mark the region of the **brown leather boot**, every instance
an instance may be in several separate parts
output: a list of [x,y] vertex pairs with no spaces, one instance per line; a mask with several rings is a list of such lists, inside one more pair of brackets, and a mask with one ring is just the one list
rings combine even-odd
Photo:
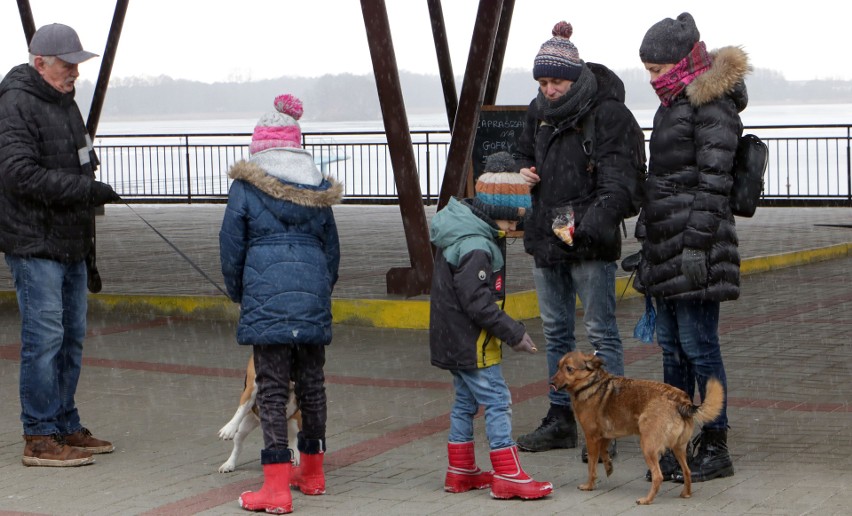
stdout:
[[94,463],[93,453],[67,445],[59,435],[53,435],[24,435],[25,445],[22,463],[27,466],[74,467]]
[[83,449],[94,454],[99,454],[110,453],[114,451],[114,445],[107,441],[95,438],[89,430],[84,427],[72,434],[63,436],[65,443],[70,446]]

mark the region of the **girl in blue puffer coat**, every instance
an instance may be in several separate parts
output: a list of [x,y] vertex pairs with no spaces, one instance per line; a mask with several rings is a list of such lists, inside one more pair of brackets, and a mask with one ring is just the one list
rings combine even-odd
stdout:
[[[265,481],[260,491],[242,493],[240,506],[251,511],[292,512],[290,485],[297,486],[304,494],[324,494],[325,488],[323,461],[327,413],[324,379],[325,347],[331,340],[331,294],[338,277],[339,241],[332,206],[342,200],[342,185],[331,178],[324,178],[314,163],[312,155],[301,147],[301,133],[298,121],[303,112],[301,100],[289,95],[282,95],[275,98],[275,112],[262,116],[254,130],[250,147],[251,157],[234,165],[228,174],[233,180],[220,233],[220,254],[222,271],[229,297],[241,305],[237,336],[238,344],[252,346],[256,373],[257,399],[264,439],[261,457]],[[293,470],[287,433],[286,410],[291,378],[295,383],[295,394],[301,410],[303,425],[298,437],[301,464]]]

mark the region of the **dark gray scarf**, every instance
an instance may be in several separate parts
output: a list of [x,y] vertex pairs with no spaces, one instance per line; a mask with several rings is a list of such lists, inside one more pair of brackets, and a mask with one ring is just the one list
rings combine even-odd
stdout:
[[545,121],[558,127],[568,123],[574,126],[590,109],[597,91],[597,81],[592,71],[584,63],[580,76],[563,96],[552,102],[546,98],[539,88],[536,104],[543,115]]

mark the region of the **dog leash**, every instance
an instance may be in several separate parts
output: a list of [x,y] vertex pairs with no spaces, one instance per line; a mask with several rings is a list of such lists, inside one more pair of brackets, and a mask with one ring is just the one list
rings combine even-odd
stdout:
[[164,235],[158,230],[148,221],[132,208],[129,204],[125,202],[124,205],[134,214],[147,225],[189,264],[223,294],[227,297],[229,297],[228,293],[184,253]]
[[623,300],[624,296],[625,296],[626,292],[630,286],[632,281],[635,274],[635,268],[631,273],[625,285],[625,287],[620,297],[619,301]]

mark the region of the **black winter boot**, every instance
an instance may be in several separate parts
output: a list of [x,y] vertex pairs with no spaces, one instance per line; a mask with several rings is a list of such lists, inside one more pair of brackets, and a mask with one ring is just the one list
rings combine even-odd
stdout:
[[[668,481],[673,479],[676,474],[680,474],[680,467],[671,450],[667,449],[660,458],[659,463],[661,471],[663,477],[663,481]],[[646,473],[645,477],[649,483],[652,479],[651,471],[646,469]],[[691,457],[691,444],[689,444],[687,450],[687,457]]]
[[[608,452],[610,459],[614,459],[617,455],[617,449],[616,440],[612,439],[608,446]],[[581,453],[581,461],[584,463],[588,463],[588,450],[586,445],[584,443]],[[599,456],[598,463],[603,463],[602,457]]]
[[[690,457],[688,461],[690,468],[692,482],[701,482],[718,478],[733,476],[734,470],[727,446],[727,431],[723,429],[705,429],[693,440],[696,450],[694,455]],[[673,481],[682,483],[684,479],[681,471],[674,475]]]
[[572,448],[577,447],[577,427],[572,408],[568,406],[550,404],[550,408],[546,417],[542,419],[540,426],[532,432],[520,436],[517,440],[517,445],[520,450],[532,452],[541,452],[553,449]]

